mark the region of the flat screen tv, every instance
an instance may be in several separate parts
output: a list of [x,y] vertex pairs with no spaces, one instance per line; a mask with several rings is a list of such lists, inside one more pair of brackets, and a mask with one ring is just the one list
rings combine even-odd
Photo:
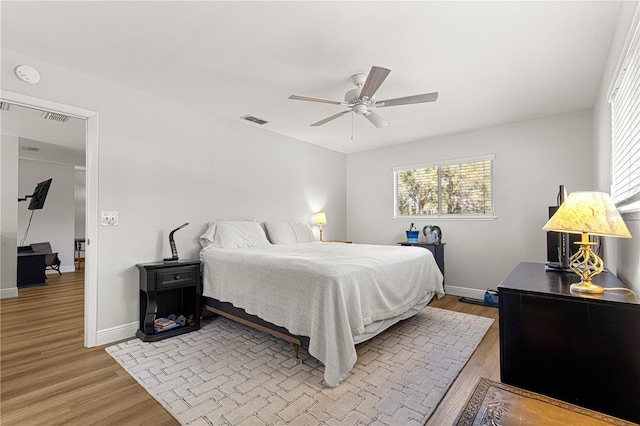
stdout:
[[30,203],[28,207],[29,210],[33,210],[42,209],[44,205],[52,180],[51,178],[47,180],[39,183],[38,183],[31,197]]

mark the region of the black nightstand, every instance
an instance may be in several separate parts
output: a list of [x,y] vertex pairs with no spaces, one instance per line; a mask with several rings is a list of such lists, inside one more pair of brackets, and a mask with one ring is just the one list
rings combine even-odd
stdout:
[[398,242],[399,245],[404,246],[412,246],[421,247],[430,250],[434,256],[436,262],[444,278],[444,247],[446,243],[437,244],[421,243]]
[[[140,328],[135,335],[145,342],[156,341],[200,329],[201,298],[202,290],[200,276],[200,262],[191,260],[181,260],[176,262],[167,263],[159,262],[155,263],[137,264],[140,274]],[[157,332],[153,329],[156,318],[166,317],[171,314],[188,316],[193,315],[194,323],[190,325],[179,326],[165,331]]]
[[[569,285],[580,280],[574,273],[545,271],[544,264],[522,262],[498,285],[499,300],[500,368],[502,382],[634,422],[640,422],[640,411],[637,404],[640,393],[640,301],[630,293],[622,291],[607,291],[603,294],[571,293]],[[594,283],[606,288],[625,287],[611,272],[606,270],[592,278]]]

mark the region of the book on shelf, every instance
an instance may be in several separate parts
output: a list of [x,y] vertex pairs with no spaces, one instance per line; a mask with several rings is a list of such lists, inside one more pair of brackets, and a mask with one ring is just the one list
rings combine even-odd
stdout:
[[176,323],[175,323],[172,325],[161,327],[155,327],[154,325],[154,329],[156,332],[160,332],[169,330],[175,328],[180,327],[180,324]]
[[175,321],[167,319],[168,318],[156,318],[154,322],[154,327],[162,328],[174,325],[175,323]]

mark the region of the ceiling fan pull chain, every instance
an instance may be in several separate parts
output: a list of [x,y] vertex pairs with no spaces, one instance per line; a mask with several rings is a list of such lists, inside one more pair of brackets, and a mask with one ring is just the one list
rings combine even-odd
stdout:
[[353,110],[351,114],[352,118],[352,126],[351,139],[353,142],[354,138],[354,115]]

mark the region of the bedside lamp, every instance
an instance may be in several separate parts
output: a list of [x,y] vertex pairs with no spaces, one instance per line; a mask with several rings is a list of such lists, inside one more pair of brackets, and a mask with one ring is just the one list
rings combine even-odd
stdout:
[[575,283],[570,286],[571,291],[586,293],[603,293],[605,289],[592,283],[592,277],[600,273],[604,269],[603,260],[591,250],[591,246],[595,244],[589,240],[589,235],[608,236],[631,238],[631,235],[615,206],[609,194],[600,192],[573,192],[569,196],[544,226],[543,230],[558,232],[581,234],[580,249],[569,260],[569,266],[581,279],[580,283]]
[[326,216],[325,212],[319,212],[315,213],[315,222],[320,228],[320,241],[322,241],[322,225],[327,223],[326,222]]

